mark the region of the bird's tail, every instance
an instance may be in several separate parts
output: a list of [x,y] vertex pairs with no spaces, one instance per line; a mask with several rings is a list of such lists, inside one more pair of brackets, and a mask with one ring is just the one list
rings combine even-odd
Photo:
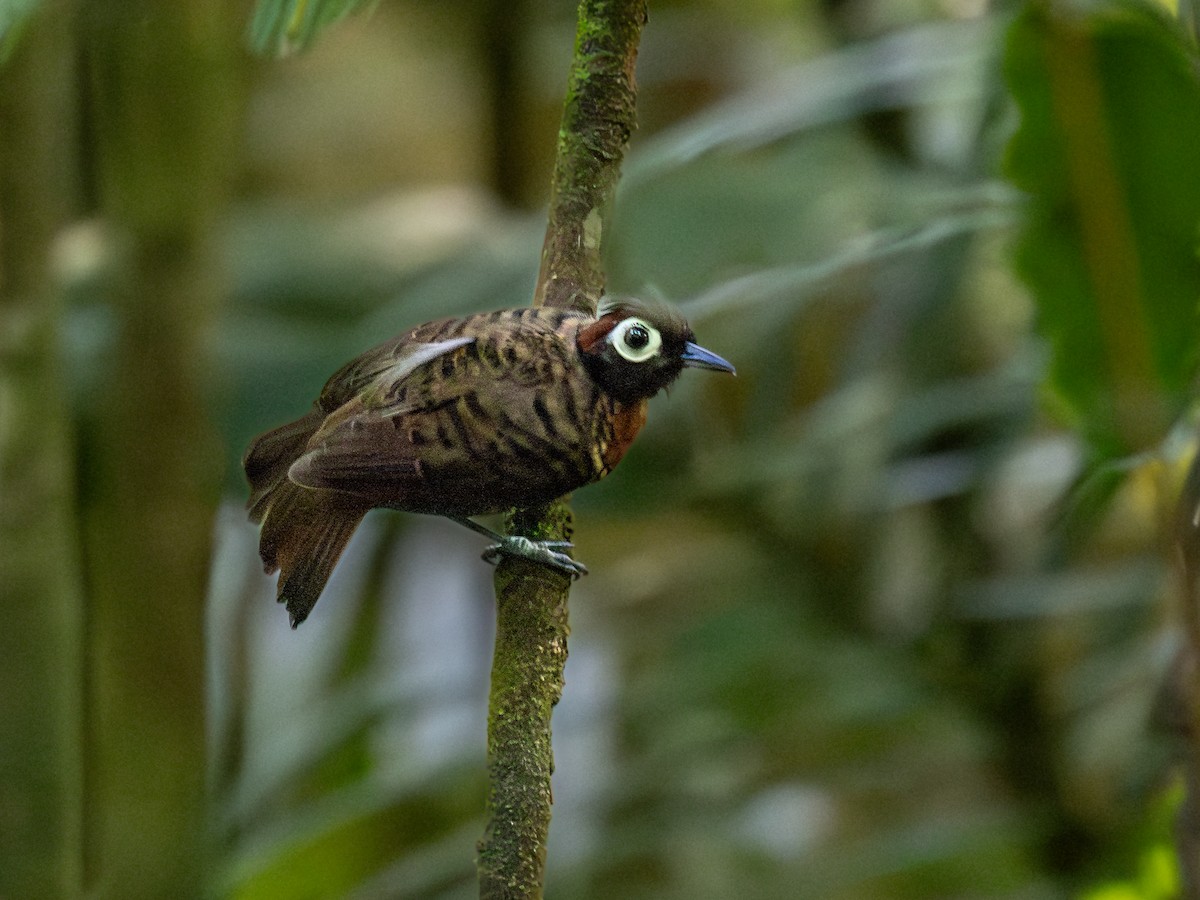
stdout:
[[276,599],[286,605],[293,629],[305,620],[316,603],[344,548],[368,509],[362,502],[344,494],[300,487],[288,479],[287,470],[303,451],[323,417],[315,409],[308,416],[260,436],[248,449],[243,465],[252,489],[248,507],[251,520],[262,523],[259,551],[266,573],[280,572]]
[[320,426],[324,418],[323,412],[315,407],[306,416],[261,435],[252,442],[243,459],[243,468],[252,489],[247,507],[251,521],[262,522],[272,501],[275,490],[288,481],[288,469],[304,451],[308,442]]

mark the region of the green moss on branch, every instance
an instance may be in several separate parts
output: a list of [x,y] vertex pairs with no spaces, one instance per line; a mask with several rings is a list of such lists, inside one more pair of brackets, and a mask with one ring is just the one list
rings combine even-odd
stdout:
[[[489,823],[479,846],[480,895],[487,900],[541,898],[552,796],[551,711],[562,695],[567,648],[569,579],[564,575],[520,559],[507,559],[496,569],[497,633],[493,664],[488,723]],[[534,304],[594,312],[605,287],[601,256],[608,216],[627,142],[635,126],[635,67],[640,34],[647,17],[645,0],[583,0],[580,5],[575,50],[559,136],[549,216]],[[515,512],[509,530],[542,540],[571,538],[571,510],[564,500],[544,510]]]
[[617,184],[626,146],[635,126],[636,83],[634,74],[639,40],[647,15],[645,0],[584,0],[580,6],[574,55],[559,136],[548,223],[534,304],[594,311],[604,285],[601,252],[608,220],[608,208]]

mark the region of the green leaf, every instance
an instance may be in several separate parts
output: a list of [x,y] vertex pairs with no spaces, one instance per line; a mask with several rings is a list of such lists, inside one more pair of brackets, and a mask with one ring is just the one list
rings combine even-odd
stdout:
[[39,7],[39,0],[0,0],[0,64],[8,58],[20,37],[23,27],[29,17]]
[[1194,43],[1200,38],[1200,0],[1178,0],[1178,15],[1181,23]]
[[1008,175],[1033,198],[1017,253],[1019,269],[1036,298],[1041,329],[1054,346],[1049,388],[1061,412],[1079,428],[1102,458],[1121,455],[1156,446],[1185,406],[1195,365],[1200,269],[1196,254],[1200,191],[1190,139],[1200,128],[1200,87],[1192,48],[1174,23],[1152,7],[1110,2],[1084,15],[1058,4],[1029,3],[1011,30],[1006,59],[1006,77],[1020,109],[1021,127],[1009,146]]
[[248,37],[251,47],[258,53],[264,55],[285,56],[309,47],[323,29],[361,8],[373,9],[378,0],[258,0],[249,26]]

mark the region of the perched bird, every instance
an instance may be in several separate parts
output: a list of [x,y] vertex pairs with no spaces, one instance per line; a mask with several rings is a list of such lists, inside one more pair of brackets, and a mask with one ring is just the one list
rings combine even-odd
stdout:
[[251,487],[249,518],[261,523],[260,554],[266,573],[281,572],[276,593],[296,628],[310,613],[351,535],[370,508],[381,507],[450,517],[497,541],[483,557],[494,563],[503,554],[521,555],[577,576],[587,570],[564,552],[570,544],[499,535],[467,517],[542,504],[604,477],[616,466],[645,421],[647,401],[689,366],[733,373],[730,363],[694,343],[692,331],[680,313],[666,306],[625,299],[606,303],[595,318],[582,312],[528,307],[445,319],[424,324],[361,355],[332,376],[306,416],[259,436],[250,446],[242,463]]

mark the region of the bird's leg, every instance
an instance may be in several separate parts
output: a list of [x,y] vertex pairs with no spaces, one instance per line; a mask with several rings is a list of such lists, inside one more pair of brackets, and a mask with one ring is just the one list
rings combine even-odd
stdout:
[[495,542],[482,553],[483,560],[493,565],[497,565],[502,556],[520,557],[565,572],[575,580],[588,572],[587,567],[562,551],[573,546],[570,541],[536,541],[520,535],[503,535],[467,517],[450,517],[456,522]]

